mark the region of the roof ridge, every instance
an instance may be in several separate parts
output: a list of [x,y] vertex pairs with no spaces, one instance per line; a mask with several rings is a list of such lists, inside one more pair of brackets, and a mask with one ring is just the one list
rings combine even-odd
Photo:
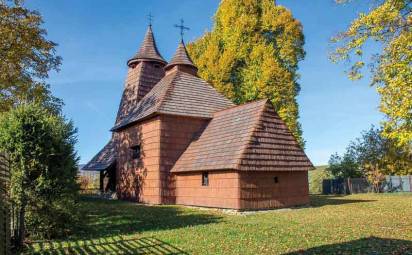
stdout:
[[260,110],[259,113],[258,117],[256,121],[251,129],[248,133],[248,139],[245,145],[242,149],[242,152],[240,153],[240,157],[237,159],[236,170],[240,170],[241,163],[243,159],[244,154],[245,155],[248,148],[254,136],[253,136],[256,131],[258,127],[258,124],[262,121],[265,110],[266,110],[267,104],[268,99],[261,99],[263,100],[255,101],[252,103],[256,103],[264,101],[266,102]]
[[266,102],[270,100],[268,99],[258,99],[260,100],[252,101],[242,104],[238,105],[235,104],[235,105],[225,109],[215,112],[214,115],[219,114],[220,114],[226,111],[233,110],[235,108],[241,107],[245,107],[252,104],[256,104],[260,103],[264,101]]

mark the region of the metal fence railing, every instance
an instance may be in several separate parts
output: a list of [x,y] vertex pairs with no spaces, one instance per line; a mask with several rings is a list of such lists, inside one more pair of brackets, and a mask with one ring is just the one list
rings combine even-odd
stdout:
[[[368,182],[366,178],[349,178],[345,179],[327,179],[323,180],[322,187],[322,194],[349,194],[364,193],[373,192],[374,189],[372,185]],[[382,182],[379,190],[383,192],[412,192],[412,175],[410,176],[386,176],[384,181]]]

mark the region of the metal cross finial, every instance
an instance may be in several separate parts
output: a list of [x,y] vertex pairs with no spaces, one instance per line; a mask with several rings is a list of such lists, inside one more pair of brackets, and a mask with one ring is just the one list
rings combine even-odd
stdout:
[[149,22],[149,26],[152,26],[152,24],[154,16],[153,16],[150,12],[147,16]]
[[185,27],[184,25],[184,21],[182,18],[180,21],[180,25],[174,25],[175,27],[180,29],[181,31],[181,37],[183,41],[183,38],[185,30],[190,30],[190,28],[189,27]]

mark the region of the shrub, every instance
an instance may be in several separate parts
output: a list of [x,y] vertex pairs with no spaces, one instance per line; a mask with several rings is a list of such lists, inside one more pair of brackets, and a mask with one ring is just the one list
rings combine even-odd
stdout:
[[76,207],[79,186],[76,181],[78,159],[74,149],[76,131],[71,122],[67,122],[61,115],[54,113],[36,104],[27,104],[0,115],[0,150],[4,151],[9,155],[11,163],[11,175],[10,196],[17,209],[19,227],[16,243],[21,245],[26,233],[40,237],[55,237],[65,235],[73,224],[78,218]]

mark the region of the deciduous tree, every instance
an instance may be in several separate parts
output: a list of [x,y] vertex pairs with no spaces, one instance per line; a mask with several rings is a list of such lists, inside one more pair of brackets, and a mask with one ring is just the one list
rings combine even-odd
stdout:
[[16,1],[0,0],[0,113],[8,110],[22,103],[33,102],[39,103],[46,107],[55,111],[59,111],[62,102],[50,94],[49,86],[45,82],[51,70],[57,70],[61,62],[61,58],[56,55],[56,43],[46,39],[46,30],[41,27],[43,23],[42,17],[38,12],[27,9],[22,5],[22,1]]
[[249,0],[245,1],[231,0],[223,0],[220,5],[214,18],[214,26],[211,32],[207,32],[203,36],[188,47],[191,56],[198,67],[200,76],[214,85],[216,89],[238,104],[262,98],[269,98],[275,106],[278,113],[296,137],[303,143],[301,126],[298,120],[299,116],[299,110],[296,98],[300,90],[298,70],[298,63],[306,56],[303,48],[304,40],[301,23],[293,17],[292,13],[284,7],[275,4],[274,0]]
[[[333,61],[351,60],[352,64],[348,72],[350,79],[358,79],[362,78],[365,67],[369,66],[372,73],[372,79],[371,84],[376,86],[377,90],[381,97],[380,109],[386,116],[383,127],[383,135],[388,138],[395,140],[398,145],[412,151],[412,18],[411,14],[412,4],[412,0],[376,0],[371,2],[371,10],[367,13],[360,13],[357,18],[353,21],[346,31],[336,36],[333,40],[337,45],[336,51],[331,56]],[[369,61],[365,60],[364,49],[369,41],[381,45]],[[351,2],[348,0],[336,0],[341,3]]]
[[380,184],[384,179],[385,175],[412,175],[412,156],[411,152],[403,149],[405,147],[397,147],[395,141],[387,138],[382,135],[383,130],[372,126],[368,131],[363,131],[361,137],[351,142],[342,158],[337,154],[333,154],[329,161],[329,166],[327,169],[330,173],[336,177],[348,178],[349,177],[367,177],[377,192]]

